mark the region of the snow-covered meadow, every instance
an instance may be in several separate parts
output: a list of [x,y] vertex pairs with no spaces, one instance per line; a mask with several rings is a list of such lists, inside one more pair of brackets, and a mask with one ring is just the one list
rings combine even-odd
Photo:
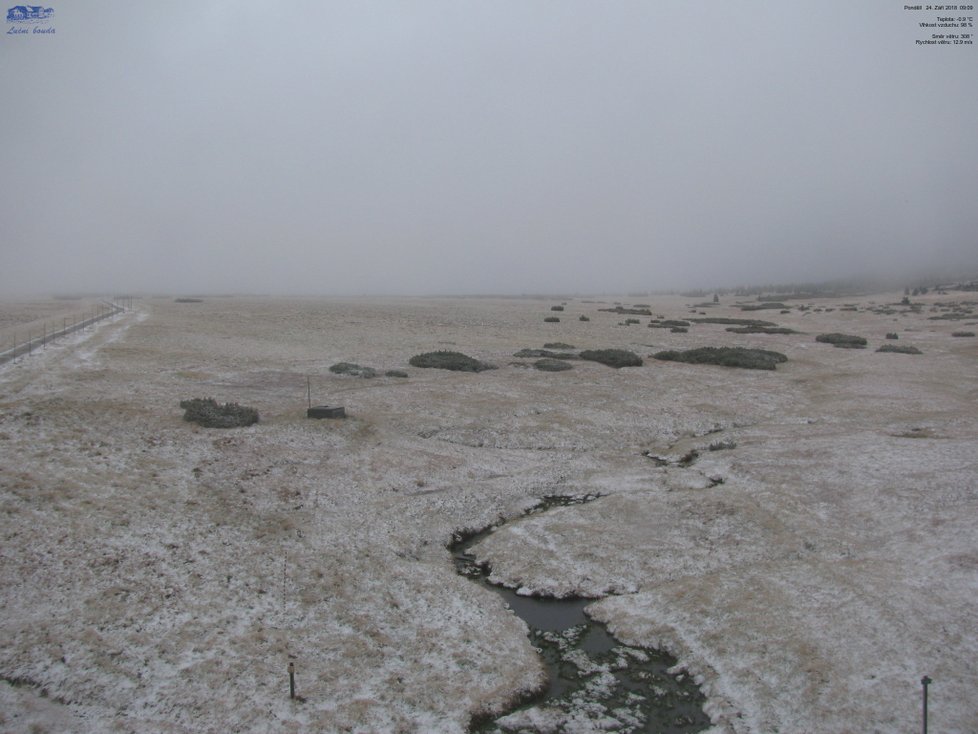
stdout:
[[[540,685],[544,672],[519,620],[492,593],[456,574],[447,547],[454,532],[517,517],[544,495],[602,493],[602,498],[509,522],[474,548],[499,581],[535,593],[594,596],[590,611],[626,643],[665,647],[702,683],[717,732],[887,732],[919,729],[921,676],[930,675],[930,726],[934,732],[978,732],[978,368],[978,339],[950,336],[978,319],[933,320],[932,304],[968,300],[968,293],[921,296],[922,310],[878,313],[867,308],[901,300],[895,293],[811,303],[812,310],[741,312],[727,298],[707,315],[767,319],[803,333],[740,335],[713,324],[694,324],[685,335],[623,322],[606,304],[569,300],[558,324],[543,321],[556,301],[525,299],[345,299],[206,298],[203,304],[144,298],[132,311],[0,368],[0,635],[0,730],[16,732],[194,732],[261,731],[464,732],[472,715],[495,711]],[[539,372],[512,353],[557,340],[584,348],[623,347],[645,356],[662,349],[715,345],[757,346],[785,353],[790,360],[771,372],[657,361],[619,370],[579,360],[566,373]],[[243,429],[203,429],[183,421],[179,401],[207,396],[257,407],[262,422]],[[411,355],[440,348],[461,351],[500,367],[478,374],[409,368]],[[345,405],[346,421],[306,420],[307,377],[314,402]],[[688,298],[638,298],[667,319],[691,316]],[[826,331],[863,335],[870,348],[848,351],[814,341]],[[370,380],[333,374],[327,368],[340,360],[377,368],[381,376]],[[876,353],[888,331],[924,351],[921,355]],[[298,701],[289,700],[287,663],[295,663]],[[389,368],[408,371],[408,379],[382,376]]]

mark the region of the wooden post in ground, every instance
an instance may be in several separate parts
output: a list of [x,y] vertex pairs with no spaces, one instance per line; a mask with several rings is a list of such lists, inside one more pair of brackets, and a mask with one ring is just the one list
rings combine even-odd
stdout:
[[928,685],[933,682],[928,676],[924,676],[921,680],[923,688],[923,734],[927,734],[928,730]]

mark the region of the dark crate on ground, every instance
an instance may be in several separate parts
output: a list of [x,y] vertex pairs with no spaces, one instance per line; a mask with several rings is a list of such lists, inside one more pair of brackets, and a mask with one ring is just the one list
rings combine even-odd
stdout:
[[307,408],[307,417],[310,418],[322,419],[326,418],[333,419],[346,418],[345,408],[342,406],[332,406],[320,405]]

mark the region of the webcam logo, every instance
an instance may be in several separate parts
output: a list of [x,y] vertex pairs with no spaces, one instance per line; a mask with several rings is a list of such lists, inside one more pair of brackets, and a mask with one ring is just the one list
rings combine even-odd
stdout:
[[[44,27],[51,22],[55,9],[41,6],[32,6],[20,5],[8,8],[6,19],[11,26],[7,31],[7,35],[44,34],[53,34],[56,30],[52,27]],[[29,28],[24,26],[34,26]]]

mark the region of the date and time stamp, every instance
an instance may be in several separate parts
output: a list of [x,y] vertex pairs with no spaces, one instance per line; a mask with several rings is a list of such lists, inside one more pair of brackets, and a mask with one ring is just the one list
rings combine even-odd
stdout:
[[974,46],[974,36],[975,6],[971,4],[903,4],[903,11],[913,15],[917,30],[914,40],[917,47],[964,46]]

